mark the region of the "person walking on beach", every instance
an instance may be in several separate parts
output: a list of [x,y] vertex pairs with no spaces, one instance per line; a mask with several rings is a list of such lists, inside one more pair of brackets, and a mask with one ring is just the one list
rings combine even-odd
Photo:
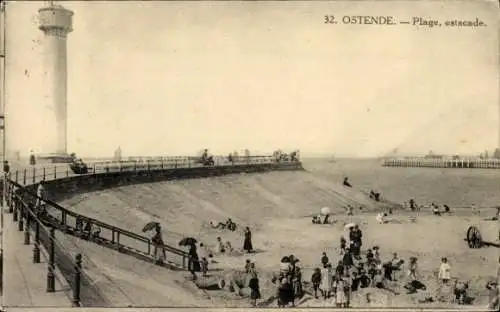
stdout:
[[313,286],[314,294],[314,296],[317,300],[318,298],[318,290],[320,289],[320,285],[322,277],[321,275],[321,271],[319,268],[315,268],[315,269],[311,277],[311,282]]
[[193,280],[197,280],[196,272],[200,272],[201,271],[201,267],[199,257],[197,252],[197,248],[195,244],[191,244],[188,254],[189,256],[188,264],[188,268],[190,272],[192,275]]
[[258,276],[256,271],[252,271],[251,273],[251,277],[249,281],[249,287],[251,291],[250,297],[251,299],[252,306],[256,307],[257,303],[257,300],[261,298],[261,296]]
[[244,239],[243,250],[249,253],[253,252],[252,238],[252,234],[249,228],[250,227],[245,227],[244,235]]
[[329,262],[329,259],[327,255],[326,256],[326,252],[324,252],[322,253],[321,262],[324,269]]
[[440,281],[444,284],[448,284],[448,283],[451,278],[451,268],[446,257],[443,257],[441,260],[441,264],[439,270],[438,277]]

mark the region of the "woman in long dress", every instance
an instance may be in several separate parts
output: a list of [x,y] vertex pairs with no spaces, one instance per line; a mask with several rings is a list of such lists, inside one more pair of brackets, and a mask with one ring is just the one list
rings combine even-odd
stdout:
[[252,271],[251,273],[251,277],[249,281],[249,287],[251,291],[250,297],[251,299],[252,304],[255,308],[257,301],[257,300],[261,298],[259,283],[259,280],[256,271]]
[[246,227],[244,233],[244,239],[243,250],[249,253],[253,252],[252,239],[252,234],[249,228],[250,227]]
[[325,268],[322,269],[321,276],[322,278],[320,287],[322,295],[325,300],[329,298],[330,298],[332,289],[332,268],[331,264],[327,264]]

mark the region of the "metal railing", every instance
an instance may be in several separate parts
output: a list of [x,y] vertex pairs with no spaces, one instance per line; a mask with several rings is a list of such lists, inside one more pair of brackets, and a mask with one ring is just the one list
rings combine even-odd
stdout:
[[93,162],[88,164],[88,172],[84,174],[77,174],[71,171],[69,164],[65,164],[41,166],[30,166],[9,172],[8,177],[11,180],[22,185],[30,185],[35,184],[43,180],[53,180],[61,178],[83,175],[90,175],[102,173],[145,171],[154,171],[170,169],[181,169],[211,167],[223,167],[242,166],[254,164],[273,164],[277,162],[273,156],[241,156],[234,158],[232,162],[225,157],[218,156],[214,157],[214,166],[208,166],[202,163],[199,157],[194,157],[187,156],[183,157],[160,157],[145,159],[141,159],[117,161],[107,161]]
[[[55,232],[56,228],[49,222],[40,217],[34,210],[36,197],[31,194],[24,188],[12,181],[7,181],[4,188],[6,201],[14,221],[17,222],[19,231],[24,231],[24,244],[29,245],[33,240],[33,263],[41,263],[41,256],[47,259],[47,292],[55,292],[55,284],[56,276],[55,271],[57,267],[72,290],[72,305],[76,307],[83,306],[106,306],[106,300],[95,284],[82,269],[82,255],[78,254],[74,255],[67,251],[64,247],[56,238]],[[46,250],[46,254],[43,253],[42,247]]]
[[[25,243],[29,243],[30,235],[34,237],[33,261],[38,264],[40,256],[39,244],[43,245],[49,252],[49,267],[47,277],[47,291],[53,291],[54,268],[56,264],[64,277],[73,288],[73,296],[72,300],[74,306],[105,306],[106,300],[90,277],[82,271],[82,254],[72,255],[56,240],[55,231],[58,230],[65,234],[71,235],[155,263],[157,251],[163,250],[167,255],[165,261],[157,264],[179,269],[188,269],[190,257],[186,251],[167,245],[154,244],[150,238],[146,237],[71,211],[52,201],[45,198],[38,197],[34,190],[30,190],[27,186],[35,184],[42,180],[46,181],[81,175],[73,173],[68,165],[46,167],[34,167],[13,171],[4,179],[7,204],[14,220],[19,222],[19,228],[25,229]],[[103,174],[113,172],[132,172],[211,167],[227,167],[283,163],[277,161],[273,156],[256,156],[252,157],[240,157],[230,162],[224,157],[214,157],[214,164],[209,166],[200,162],[198,158],[190,157],[178,157],[154,159],[143,161],[137,160],[97,162],[90,164],[88,173],[82,175]],[[45,206],[40,205],[41,201]]]

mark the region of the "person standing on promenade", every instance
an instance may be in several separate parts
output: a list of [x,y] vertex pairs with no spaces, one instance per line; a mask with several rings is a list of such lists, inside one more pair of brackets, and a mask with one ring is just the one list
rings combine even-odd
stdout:
[[5,175],[8,176],[10,172],[10,166],[8,161],[6,159],[3,164],[3,170]]
[[46,200],[46,196],[45,181],[43,180],[41,181],[40,181],[38,186],[37,189],[37,193],[36,206],[35,204],[36,209],[40,210],[45,204],[44,200]]
[[33,150],[30,150],[29,160],[29,164],[32,165],[36,165],[36,158],[34,153]]

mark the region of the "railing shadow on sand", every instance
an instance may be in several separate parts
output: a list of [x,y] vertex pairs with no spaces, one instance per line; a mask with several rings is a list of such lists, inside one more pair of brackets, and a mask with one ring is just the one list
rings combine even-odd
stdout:
[[[242,157],[229,161],[223,157],[216,157],[213,165],[207,166],[194,157],[178,157],[151,159],[144,161],[136,160],[99,162],[90,164],[88,174],[73,174],[68,165],[44,167],[33,167],[15,171],[7,174],[4,180],[4,197],[15,222],[18,222],[18,229],[24,232],[24,244],[30,244],[30,237],[34,237],[33,262],[39,264],[42,246],[48,253],[47,292],[53,292],[56,266],[72,289],[72,306],[103,307],[107,306],[107,300],[92,279],[82,269],[82,262],[88,266],[94,266],[91,259],[84,257],[80,253],[73,255],[56,238],[55,231],[76,237],[158,265],[177,270],[186,270],[190,260],[187,252],[172,246],[154,244],[150,238],[146,237],[71,211],[48,199],[38,197],[32,186],[39,182],[65,178],[121,172],[142,172],[163,171],[171,169],[214,168],[267,165],[276,166],[285,163],[300,165],[300,161],[277,161],[273,156]],[[166,261],[156,262],[157,250],[165,250]],[[43,201],[45,209],[41,209],[37,201]]]

